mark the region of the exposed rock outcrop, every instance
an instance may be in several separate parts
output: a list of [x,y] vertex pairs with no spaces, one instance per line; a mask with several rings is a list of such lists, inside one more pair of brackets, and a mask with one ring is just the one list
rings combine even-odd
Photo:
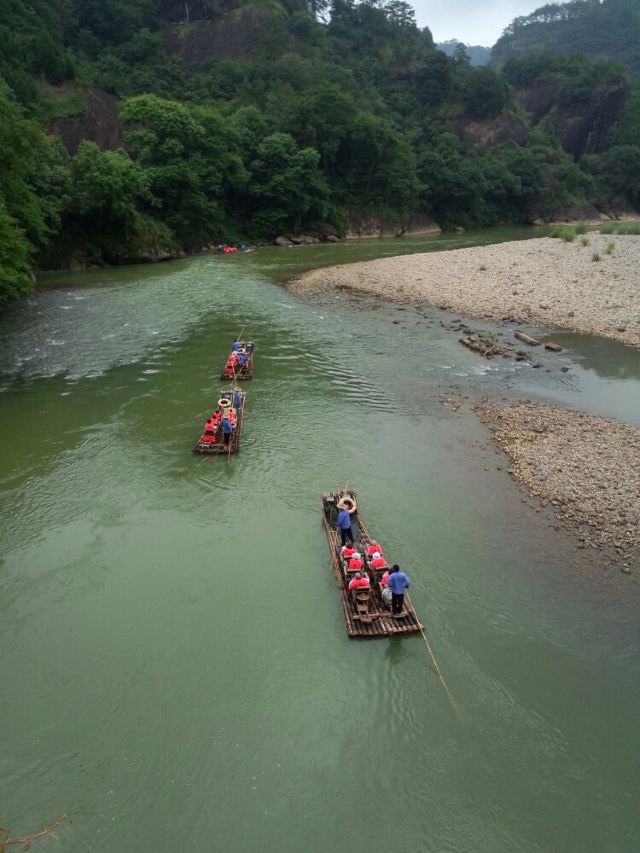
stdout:
[[556,110],[550,117],[550,124],[564,150],[578,160],[585,154],[596,154],[603,150],[608,132],[615,124],[628,95],[628,88],[625,83],[596,97],[587,105],[576,110]]
[[118,103],[115,97],[98,88],[90,88],[87,92],[87,104],[85,113],[79,116],[63,119],[51,126],[50,130],[58,135],[68,152],[74,156],[77,152],[80,144],[84,139],[95,143],[103,150],[115,150],[124,146],[124,130],[120,117]]
[[554,81],[541,80],[537,80],[530,87],[523,89],[517,91],[515,97],[517,103],[524,111],[528,113],[533,123],[536,124],[552,109],[555,99],[557,90],[557,85]]
[[516,94],[516,101],[529,115],[534,125],[546,120],[565,151],[573,156],[576,161],[585,154],[596,154],[603,150],[607,134],[615,124],[629,94],[628,84],[622,79],[618,83],[607,90],[598,92],[588,103],[564,106],[556,103],[558,91],[557,84],[550,80],[540,79],[527,88],[519,90]]
[[529,134],[527,129],[521,121],[509,114],[501,114],[495,118],[483,120],[466,120],[457,122],[457,132],[467,137],[475,144],[485,147],[492,147],[510,141],[514,141],[521,146],[526,146],[529,140]]

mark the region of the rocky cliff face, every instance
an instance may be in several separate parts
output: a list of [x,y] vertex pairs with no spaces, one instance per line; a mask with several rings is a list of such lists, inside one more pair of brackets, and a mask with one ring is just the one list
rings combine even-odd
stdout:
[[87,140],[94,142],[103,150],[115,150],[124,146],[124,131],[120,118],[117,100],[111,95],[98,88],[90,88],[87,93],[87,106],[86,111],[83,115],[59,121],[50,128],[51,132],[56,133],[69,153],[75,156],[82,141]]
[[536,124],[551,110],[554,104],[557,90],[557,85],[552,81],[543,81],[537,81],[531,86],[527,88],[518,90],[515,97],[518,104],[524,111],[528,113],[533,123]]
[[529,115],[534,125],[546,120],[565,151],[577,161],[585,154],[596,154],[604,149],[607,134],[616,123],[629,93],[628,85],[624,81],[609,90],[597,93],[587,104],[563,106],[556,105],[557,88],[553,81],[541,80],[536,82],[530,87],[519,90],[516,94],[516,101]]
[[528,130],[522,122],[510,114],[503,114],[493,119],[479,120],[462,119],[455,122],[457,132],[461,135],[468,137],[474,144],[484,147],[492,147],[512,140],[521,146],[527,145],[529,138]]
[[564,110],[558,109],[550,116],[550,123],[563,148],[577,160],[585,154],[596,154],[604,150],[607,133],[616,123],[628,95],[628,87],[624,85],[597,96],[587,105],[574,110],[570,108]]

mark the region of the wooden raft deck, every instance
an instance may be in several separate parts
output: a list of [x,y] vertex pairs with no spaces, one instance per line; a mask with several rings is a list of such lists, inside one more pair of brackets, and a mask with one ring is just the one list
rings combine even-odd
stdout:
[[[236,410],[236,426],[232,434],[230,444],[232,446],[225,445],[222,439],[222,427],[218,426],[219,440],[212,444],[203,442],[201,437],[193,448],[193,452],[206,455],[231,455],[240,452],[240,444],[246,400],[246,394],[243,398],[242,406]],[[220,392],[221,395],[226,392]]]
[[[388,637],[421,632],[424,626],[420,622],[408,594],[405,594],[403,617],[393,617],[389,608],[383,603],[378,583],[369,571],[371,586],[371,598],[368,616],[364,620],[358,615],[354,602],[347,588],[339,554],[340,544],[340,536],[336,527],[337,515],[337,502],[345,493],[355,497],[354,491],[339,491],[322,494],[323,512],[323,522],[331,556],[331,564],[336,580],[347,631],[350,637],[361,638]],[[356,511],[351,517],[353,533],[359,550],[363,552],[374,540]]]

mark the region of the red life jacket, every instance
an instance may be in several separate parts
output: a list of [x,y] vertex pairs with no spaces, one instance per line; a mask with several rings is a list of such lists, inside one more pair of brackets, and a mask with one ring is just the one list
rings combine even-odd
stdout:
[[355,559],[351,558],[348,564],[348,569],[351,571],[356,570],[360,570],[363,566],[363,562],[359,559]]
[[373,542],[368,546],[367,551],[367,555],[371,555],[377,552],[382,553],[382,549],[380,545],[376,542]]
[[378,558],[371,561],[371,566],[376,569],[381,568],[387,568],[387,563],[383,556]]

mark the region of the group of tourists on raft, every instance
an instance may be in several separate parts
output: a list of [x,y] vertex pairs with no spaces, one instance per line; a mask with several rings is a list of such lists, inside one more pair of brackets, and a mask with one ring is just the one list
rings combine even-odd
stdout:
[[205,445],[214,444],[222,440],[225,446],[229,445],[237,425],[238,411],[242,408],[244,401],[244,393],[236,388],[232,393],[222,396],[218,401],[218,406],[205,423],[203,433],[200,440]]
[[371,590],[371,579],[377,585],[383,604],[391,609],[393,616],[403,616],[404,595],[410,584],[409,579],[396,563],[390,568],[379,543],[375,541],[356,546],[352,528],[352,517],[357,509],[356,501],[346,494],[337,504],[338,510],[337,525],[341,538],[339,553],[348,590],[352,596]]
[[242,253],[253,250],[251,248],[242,243],[239,247],[235,245],[225,244],[218,244],[216,247],[216,253],[224,255]]
[[239,375],[249,366],[254,346],[253,342],[247,342],[245,345],[235,338],[231,346],[231,352],[229,357],[226,362],[223,372],[223,378],[232,378],[237,375]]

